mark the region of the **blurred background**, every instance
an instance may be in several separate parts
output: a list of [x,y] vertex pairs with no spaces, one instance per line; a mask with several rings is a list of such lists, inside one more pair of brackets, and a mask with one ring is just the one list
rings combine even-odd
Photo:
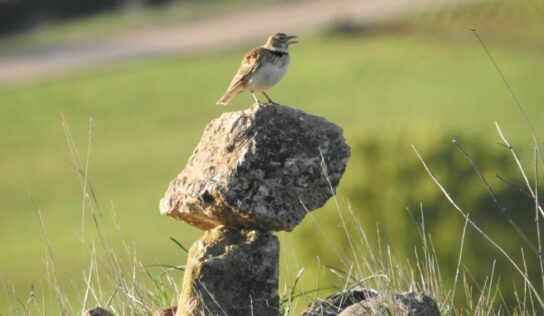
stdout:
[[[76,311],[80,307],[90,248],[100,247],[102,235],[96,233],[94,218],[99,217],[113,248],[136,257],[155,277],[163,270],[153,265],[183,265],[186,254],[168,239],[172,237],[188,248],[202,233],[198,229],[159,214],[158,203],[168,184],[184,166],[207,123],[224,112],[243,110],[252,104],[251,96],[242,93],[227,108],[215,106],[247,50],[263,44],[268,35],[279,31],[300,36],[300,42],[291,48],[291,65],[285,78],[269,92],[275,101],[324,117],[342,127],[353,154],[337,193],[338,207],[333,200],[310,216],[291,233],[279,233],[282,242],[281,287],[290,286],[298,270],[305,267],[298,290],[311,290],[316,287],[343,286],[343,281],[324,267],[346,268],[343,262],[353,256],[340,214],[353,214],[362,224],[369,241],[377,251],[390,250],[401,263],[414,261],[422,238],[416,230],[424,218],[426,231],[431,237],[445,287],[452,286],[465,220],[450,206],[424,170],[410,146],[414,143],[446,188],[478,224],[518,261],[524,248],[528,274],[539,275],[538,260],[500,212],[462,153],[451,142],[456,138],[474,158],[514,220],[534,241],[534,201],[495,175],[521,186],[523,182],[507,149],[496,144],[501,141],[494,125],[498,122],[534,179],[533,142],[530,129],[488,56],[470,29],[477,29],[511,85],[539,137],[544,137],[544,2],[537,0],[381,0],[298,1],[276,0],[173,1],[159,0],[76,1],[71,0],[2,0],[0,10],[0,314],[10,313],[7,306],[24,305],[31,290],[44,301],[43,308],[56,305],[48,285],[52,254],[59,284],[68,294]],[[500,278],[503,302],[515,302],[514,288],[524,287],[515,271],[481,235],[469,228],[466,235],[462,269],[473,284],[482,284],[491,273]],[[82,170],[87,170],[93,208],[84,205]],[[171,275],[181,285],[182,272],[174,271]]]

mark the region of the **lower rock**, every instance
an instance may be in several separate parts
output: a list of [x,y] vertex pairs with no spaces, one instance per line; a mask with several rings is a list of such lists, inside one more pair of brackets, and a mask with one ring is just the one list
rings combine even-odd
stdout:
[[343,310],[349,306],[366,299],[376,296],[376,292],[370,289],[359,287],[357,287],[352,289],[343,291],[332,295],[324,299],[318,299],[308,306],[301,316],[336,316]]
[[227,315],[249,316],[254,315],[265,316],[272,315],[277,316],[279,308],[278,281],[279,241],[274,235],[257,230],[234,230],[222,228],[205,231],[204,236],[194,243],[189,251],[180,300],[178,306],[176,316]]
[[371,315],[384,316],[394,315],[399,316],[440,316],[440,312],[436,303],[432,298],[421,293],[410,292],[392,295],[379,294],[375,291],[371,289],[359,287],[334,294],[324,299],[315,300],[300,316],[369,316]]
[[338,316],[360,316],[379,315],[420,316],[440,316],[440,312],[436,303],[431,297],[420,293],[410,292],[409,293],[395,294],[394,297],[382,295],[366,299],[350,306],[341,312]]
[[155,311],[154,310],[153,316],[175,316],[177,310],[177,306],[169,306],[171,307],[167,307],[159,309]]
[[114,316],[111,312],[103,308],[99,307],[97,307],[90,309],[86,310],[83,312],[83,316]]

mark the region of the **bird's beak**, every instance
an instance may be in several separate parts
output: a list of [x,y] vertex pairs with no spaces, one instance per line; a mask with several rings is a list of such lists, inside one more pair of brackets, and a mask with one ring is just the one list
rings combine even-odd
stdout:
[[288,36],[288,39],[287,44],[291,44],[298,43],[298,41],[297,40],[293,40],[297,38],[297,36],[291,35],[293,36]]

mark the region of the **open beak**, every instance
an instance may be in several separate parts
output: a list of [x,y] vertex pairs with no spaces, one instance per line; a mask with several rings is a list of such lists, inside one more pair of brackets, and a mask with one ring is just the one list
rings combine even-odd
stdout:
[[288,39],[287,44],[291,45],[290,44],[298,43],[298,41],[294,39],[297,39],[297,36],[291,35],[293,36],[288,36]]

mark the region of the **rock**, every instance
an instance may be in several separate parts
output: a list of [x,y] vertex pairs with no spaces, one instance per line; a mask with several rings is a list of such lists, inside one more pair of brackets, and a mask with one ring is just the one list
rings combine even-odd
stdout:
[[387,316],[392,315],[401,316],[440,316],[440,312],[436,303],[432,298],[424,294],[411,292],[392,295],[379,294],[374,290],[360,287],[332,295],[323,300],[316,300],[303,312],[301,316],[360,316],[379,315]]
[[114,316],[114,314],[103,308],[99,307],[95,307],[95,308],[88,309],[85,311],[84,311],[82,315],[85,316]]
[[276,237],[268,233],[257,230],[234,230],[222,228],[218,228],[204,232],[204,236],[194,243],[189,251],[179,304],[176,316],[195,315],[235,315],[244,316],[257,315],[261,316],[278,315],[279,305],[278,286],[279,262],[279,243]]
[[[342,135],[342,129],[320,117],[307,114],[301,111],[280,105],[271,104],[266,106],[255,106],[244,111],[227,113],[209,123],[200,142],[194,151],[183,171],[171,182],[165,195],[160,204],[161,213],[183,220],[196,227],[205,230],[222,225],[233,228],[241,228],[290,231],[301,222],[307,212],[320,207],[331,197],[343,174],[351,152]],[[326,166],[327,178],[324,174],[322,165]]]
[[168,307],[162,308],[158,310],[156,310],[153,314],[153,316],[175,316],[177,310],[177,306],[170,306]]
[[330,296],[322,300],[319,299],[311,303],[302,314],[302,316],[336,316],[347,307],[363,300],[376,296],[378,294],[373,290],[360,287],[356,287],[356,288],[344,291]]
[[350,306],[341,312],[338,316],[358,316],[381,315],[386,316],[390,315],[407,316],[440,316],[440,312],[436,303],[431,297],[420,293],[408,292],[410,293],[396,294],[394,297],[382,295],[375,297],[369,298]]

